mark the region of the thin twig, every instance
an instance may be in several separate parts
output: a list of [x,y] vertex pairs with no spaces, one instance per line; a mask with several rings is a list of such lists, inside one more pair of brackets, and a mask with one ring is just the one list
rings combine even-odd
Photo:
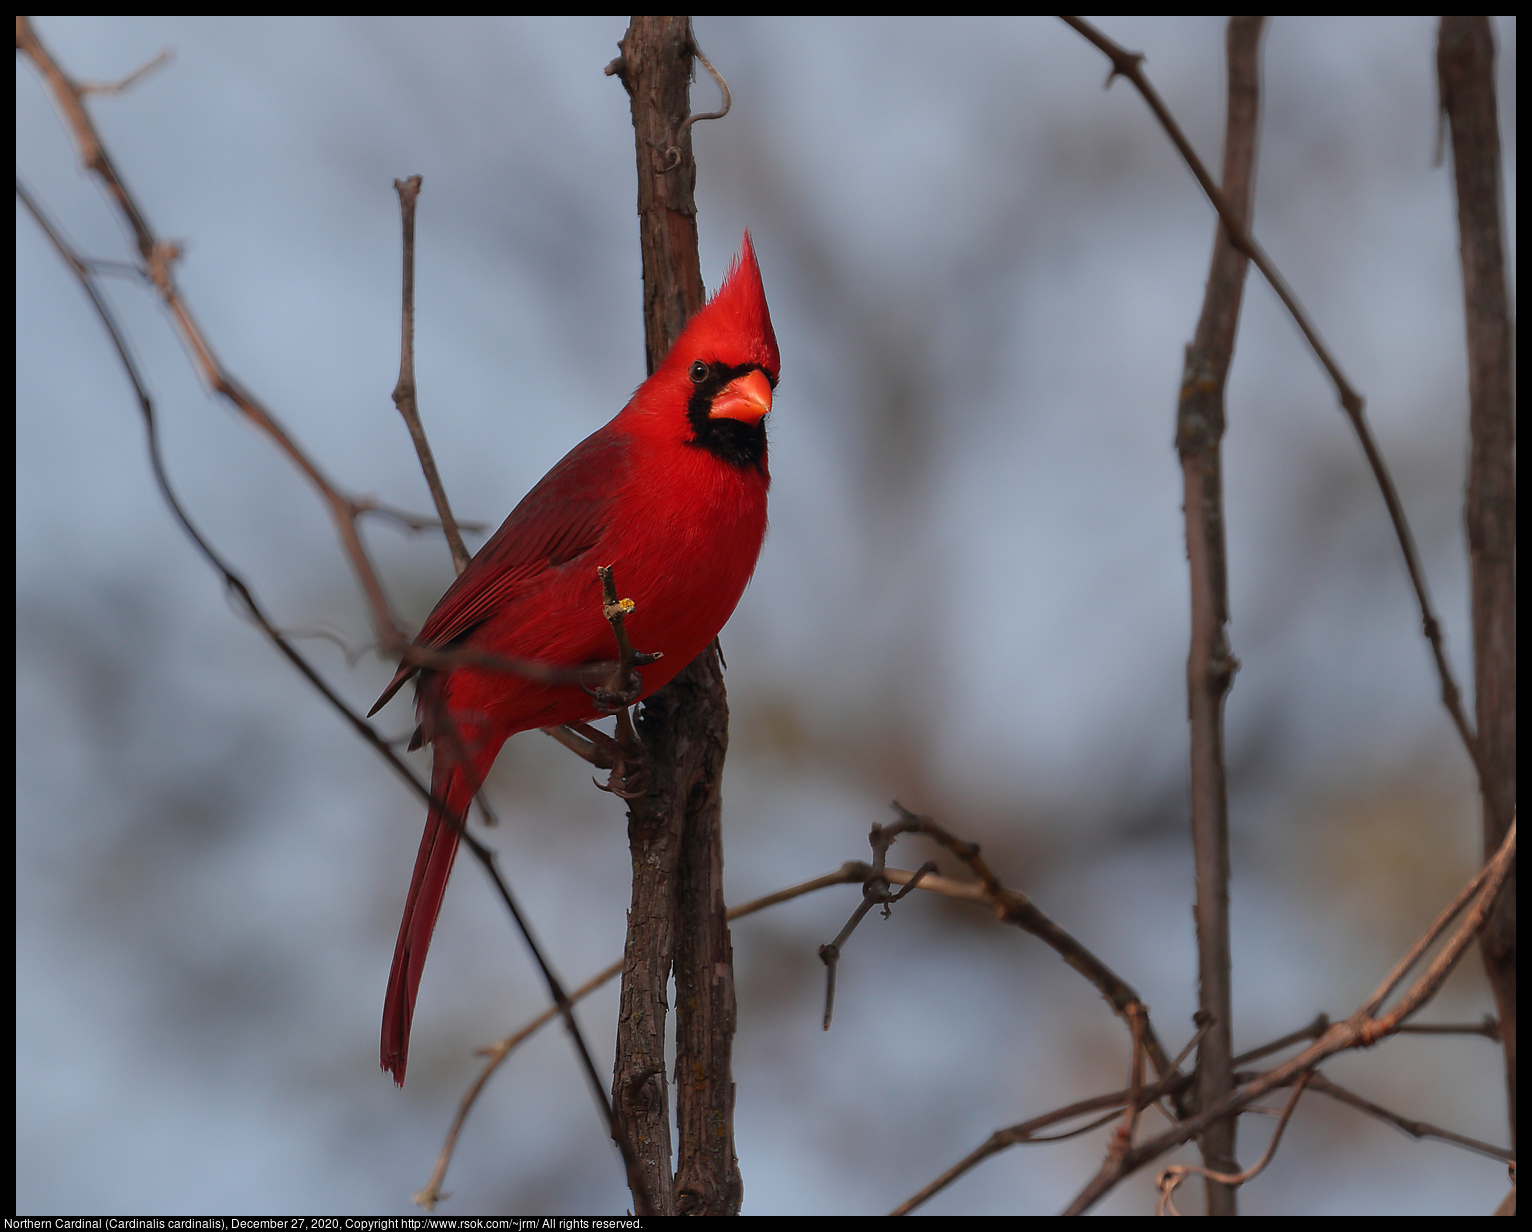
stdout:
[[820,947],[818,953],[827,970],[825,1006],[822,1023],[823,1030],[829,1031],[832,1019],[836,978],[841,949],[872,906],[881,905],[887,919],[892,904],[905,896],[930,874],[935,872],[937,866],[931,862],[924,864],[914,873],[897,894],[891,892],[890,882],[885,872],[887,850],[900,831],[898,827],[885,827],[874,824],[869,836],[874,859],[863,885],[863,899],[834,940]]
[[[620,656],[603,684],[588,690],[599,709],[616,712],[616,739],[611,749],[606,748],[599,738],[604,735],[585,725],[581,734],[595,746],[600,746],[600,757],[611,757],[609,782],[597,786],[630,801],[644,794],[647,778],[645,751],[632,722],[629,706],[642,692],[641,679],[635,669],[663,658],[662,652],[644,653],[635,650],[625,628],[625,619],[636,609],[633,600],[618,597],[612,567],[597,566],[603,597],[602,613],[612,629]],[[565,745],[586,756],[573,741],[557,737]]]
[[1142,1036],[1146,1015],[1141,1004],[1130,1007],[1128,1018],[1132,1035],[1129,1093],[1122,1123],[1112,1137],[1108,1147],[1108,1153],[1123,1153],[1131,1147],[1137,1123],[1144,1105],[1141,1092],[1143,1084],[1143,1057]]
[[1306,1026],[1259,1047],[1237,1056],[1233,1060],[1233,1065],[1239,1067],[1300,1042],[1319,1038],[1330,1028],[1331,1021],[1328,1015],[1321,1013]]
[[1338,1085],[1321,1073],[1314,1071],[1310,1080],[1310,1088],[1388,1123],[1415,1139],[1436,1139],[1488,1157],[1510,1162],[1515,1156],[1511,1150],[1493,1145],[1420,1120],[1407,1118]]
[[1479,870],[1400,959],[1363,1004],[1362,1011],[1370,1016],[1375,1014],[1391,994],[1470,902],[1492,874],[1494,865],[1492,861]]
[[1493,1016],[1486,1014],[1480,1023],[1455,1024],[1451,1023],[1435,1024],[1425,1024],[1405,1023],[1398,1028],[1399,1034],[1477,1035],[1497,1043],[1502,1042],[1503,1032],[1501,1024]]
[[[1027,896],[1004,886],[982,857],[979,845],[959,838],[927,816],[911,812],[896,801],[892,805],[900,815],[899,821],[881,830],[890,844],[901,833],[921,833],[961,858],[979,880],[979,884],[948,882],[949,896],[966,898],[990,906],[999,920],[1016,926],[1047,943],[1071,966],[1094,985],[1118,1015],[1127,1020],[1131,1006],[1143,1004],[1137,992],[1080,943],[1033,904]],[[1174,1071],[1171,1062],[1146,1013],[1143,1030],[1144,1048],[1157,1074],[1162,1078]],[[887,872],[890,881],[896,880],[892,871]],[[929,877],[929,882],[948,880]]]
[[[516,1047],[559,1014],[558,1006],[547,1009],[498,1042],[479,1050],[479,1054],[488,1058],[486,1064],[462,1097],[431,1176],[426,1185],[413,1196],[415,1202],[431,1212],[442,1196],[440,1189],[466,1119],[490,1078]],[[861,862],[848,862],[836,871],[736,906],[728,911],[728,919],[732,921],[826,887],[865,880],[868,866]],[[568,994],[570,1002],[576,1003],[620,974],[624,964],[620,958]],[[545,729],[552,735],[562,729]]]
[[157,69],[167,64],[173,59],[174,53],[171,48],[166,47],[150,60],[120,79],[110,82],[78,81],[76,85],[82,95],[101,94],[117,94],[124,93],[139,81]]
[[[1332,1024],[1314,1043],[1275,1068],[1237,1088],[1229,1097],[1188,1117],[1172,1129],[1129,1150],[1120,1160],[1109,1160],[1066,1210],[1065,1214],[1083,1214],[1122,1179],[1159,1156],[1200,1134],[1207,1125],[1226,1118],[1254,1102],[1268,1091],[1288,1083],[1337,1052],[1370,1046],[1391,1034],[1432,998],[1481,930],[1514,864],[1516,830],[1514,820],[1499,851],[1473,880],[1480,887],[1472,907],[1438,955],[1386,1016],[1376,1018],[1365,1003],[1347,1020]],[[1417,942],[1410,953],[1423,954],[1425,947]]]
[[416,206],[424,178],[418,174],[403,179],[395,179],[394,186],[399,197],[401,211],[403,266],[401,298],[401,354],[399,375],[392,398],[411,435],[425,480],[432,495],[457,573],[461,575],[470,559],[455,520],[419,415],[414,362],[414,267]]
[[1155,1183],[1160,1195],[1157,1214],[1180,1215],[1173,1204],[1173,1192],[1187,1175],[1199,1175],[1233,1189],[1252,1179],[1266,1168],[1274,1156],[1284,1131],[1305,1088],[1314,1077],[1311,1071],[1303,1074],[1295,1084],[1265,1152],[1255,1165],[1238,1173],[1220,1173],[1197,1165],[1175,1165],[1163,1171]]
[[1065,16],[1063,20],[1100,50],[1113,62],[1107,85],[1118,75],[1128,78],[1148,104],[1219,215],[1235,244],[1253,261],[1286,308],[1336,388],[1338,399],[1355,431],[1387,507],[1420,610],[1423,632],[1429,641],[1440,683],[1442,700],[1477,771],[1482,772],[1476,738],[1463,709],[1460,690],[1447,660],[1442,629],[1432,604],[1414,538],[1393,480],[1366,422],[1364,399],[1351,385],[1297,297],[1213,179],[1140,66],[1144,55],[1126,50],[1079,17]]
[[[143,215],[120,180],[86,113],[79,90],[37,39],[25,17],[17,17],[18,44],[43,71],[75,129],[87,166],[102,176],[134,229],[151,275],[203,369],[217,378],[214,385],[267,430],[289,455],[326,493],[348,549],[364,578],[364,587],[375,600],[375,615],[393,638],[400,638],[356,532],[354,505],[342,498],[269,415],[222,373],[171,282],[168,264],[173,248],[155,240]],[[154,408],[121,333],[94,282],[93,272],[73,252],[18,181],[17,194],[85,288],[108,331],[135,389],[146,424],[152,467],[167,504],[200,551],[279,650],[428,805],[452,815],[383,738],[364,719],[349,708],[263,612],[249,587],[220,557],[192,523],[171,488],[160,451]],[[634,1155],[614,1115],[567,996],[539,947],[497,865],[494,855],[458,821],[459,835],[488,874],[522,934],[569,1029],[596,1100],[631,1176]]]
[[[412,533],[441,529],[444,525],[440,519],[418,514],[388,505],[371,497],[362,496],[355,499],[359,513],[370,513],[390,520]],[[456,530],[474,533],[482,533],[487,529],[485,523],[456,521]]]
[[692,53],[713,78],[721,93],[721,106],[717,111],[691,114],[682,122],[680,133],[686,133],[694,123],[703,120],[723,119],[729,112],[732,105],[731,91],[726,80],[716,67],[709,61],[697,42],[689,18],[688,31],[690,37]]

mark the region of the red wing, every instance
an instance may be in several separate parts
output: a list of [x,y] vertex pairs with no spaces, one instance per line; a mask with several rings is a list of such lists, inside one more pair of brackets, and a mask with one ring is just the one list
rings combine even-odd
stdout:
[[[567,563],[593,548],[608,525],[611,493],[624,480],[629,460],[624,440],[608,431],[610,424],[574,448],[528,493],[445,593],[414,640],[416,644],[432,648],[445,646],[471,631],[510,598],[527,588],[542,571]],[[417,669],[404,663],[370,713],[375,713]]]

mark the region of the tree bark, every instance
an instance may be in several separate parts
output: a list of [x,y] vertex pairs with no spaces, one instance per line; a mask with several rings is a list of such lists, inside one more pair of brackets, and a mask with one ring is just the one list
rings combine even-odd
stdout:
[[[1233,1092],[1232,989],[1229,932],[1229,845],[1222,709],[1237,665],[1226,634],[1229,619],[1220,448],[1225,425],[1225,388],[1235,342],[1248,260],[1219,224],[1201,313],[1192,345],[1188,347],[1178,409],[1176,442],[1183,469],[1185,522],[1191,591],[1191,639],[1187,668],[1190,739],[1192,826],[1196,883],[1195,919],[1199,954],[1199,1009],[1205,1029],[1197,1060],[1197,1101],[1199,1107],[1211,1107]],[[1259,108],[1259,48],[1263,17],[1233,17],[1227,30],[1228,104],[1222,187],[1228,202],[1249,229]],[[1204,1166],[1216,1172],[1238,1173],[1235,1118],[1212,1124],[1199,1139]],[[1236,1215],[1236,1189],[1208,1179],[1206,1186],[1208,1215]]]
[[[1439,95],[1451,129],[1466,319],[1469,399],[1470,458],[1465,519],[1470,552],[1478,759],[1486,859],[1498,849],[1516,812],[1516,507],[1513,336],[1505,267],[1494,41],[1488,16],[1448,16],[1441,19],[1438,49]],[[1498,1008],[1504,1044],[1512,1147],[1516,1138],[1516,892],[1514,869],[1479,942]]]
[[[639,1148],[659,1214],[738,1214],[742,1190],[733,1144],[732,1040],[735,1022],[732,951],[723,898],[720,789],[727,738],[727,702],[716,646],[705,651],[665,688],[646,701],[636,727],[647,751],[648,791],[629,806],[629,828],[634,880],[622,989],[613,1097]],[[696,171],[687,119],[694,47],[689,17],[634,16],[609,72],[619,75],[629,93],[635,134],[647,366],[651,374],[705,298],[699,263],[694,195]],[[673,1179],[664,1069],[666,978],[674,964],[677,989],[677,1114],[680,1161]]]

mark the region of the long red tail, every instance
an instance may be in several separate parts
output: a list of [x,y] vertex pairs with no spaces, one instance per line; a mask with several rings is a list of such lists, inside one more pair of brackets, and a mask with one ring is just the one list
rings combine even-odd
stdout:
[[[423,966],[459,843],[459,833],[449,816],[433,806],[429,810],[403,914],[385,999],[381,1038],[381,1068],[392,1073],[397,1085],[404,1082],[412,1017]],[[433,768],[432,795],[447,806],[453,818],[465,818],[478,784],[458,765],[454,765],[439,747]]]

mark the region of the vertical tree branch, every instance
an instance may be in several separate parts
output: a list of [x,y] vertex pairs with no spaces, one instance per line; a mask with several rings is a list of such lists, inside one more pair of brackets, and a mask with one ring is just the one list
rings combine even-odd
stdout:
[[[730,1059],[735,1010],[731,949],[722,895],[719,789],[727,738],[727,704],[717,652],[711,647],[645,704],[637,727],[648,755],[649,791],[630,805],[629,830],[634,874],[633,903],[625,955],[614,1088],[641,1153],[659,1213],[730,1214],[739,1210],[741,1189],[732,1136],[733,1088]],[[635,133],[647,365],[651,374],[705,298],[697,246],[694,163],[687,119],[694,47],[689,17],[634,16],[608,72],[620,76],[629,94]],[[677,987],[677,1174],[672,1187],[663,1068],[666,976],[674,961]],[[636,1081],[649,1084],[652,1099],[631,1109],[622,1092]]]
[[[1494,40],[1488,16],[1444,16],[1439,29],[1438,68],[1441,103],[1451,128],[1465,303],[1470,414],[1470,462],[1466,496],[1466,524],[1470,553],[1478,745],[1485,853],[1498,850],[1516,811],[1516,500],[1513,371],[1514,340],[1508,299],[1503,238]],[[1513,1148],[1516,1128],[1516,917],[1513,867],[1508,891],[1501,896],[1479,941],[1502,1021]]]
[[643,260],[644,316],[647,369],[651,375],[687,322],[706,302],[698,249],[694,194],[696,170],[687,120],[693,51],[689,16],[635,16],[619,46],[622,54],[608,66],[608,73],[618,75],[629,93],[636,144],[641,251]]
[[[1206,1108],[1223,1101],[1234,1088],[1231,1012],[1231,964],[1228,914],[1229,853],[1226,782],[1223,749],[1223,705],[1237,664],[1227,639],[1228,603],[1220,450],[1225,424],[1224,394],[1237,331],[1248,259],[1221,222],[1217,230],[1203,306],[1193,342],[1188,346],[1178,408],[1176,440],[1184,477],[1184,509],[1191,590],[1191,641],[1187,664],[1190,735],[1192,830],[1195,859],[1200,1008],[1208,1025],[1198,1052],[1198,1106]],[[1228,104],[1222,192],[1242,224],[1248,224],[1252,199],[1259,106],[1259,47],[1263,17],[1233,17],[1227,30]],[[1236,1121],[1232,1118],[1211,1124],[1199,1139],[1205,1168],[1222,1177],[1240,1172],[1235,1153]],[[1235,1215],[1235,1187],[1209,1177],[1206,1182],[1208,1215]]]
[[736,1015],[731,939],[722,887],[721,774],[728,743],[728,709],[718,654],[712,646],[644,707],[643,737],[653,759],[666,748],[675,774],[667,788],[676,816],[684,816],[674,902],[676,1017],[676,1113],[678,1140],[675,1198],[677,1214],[737,1215],[742,1201],[742,1184],[733,1139],[734,1086],[730,1062]]

